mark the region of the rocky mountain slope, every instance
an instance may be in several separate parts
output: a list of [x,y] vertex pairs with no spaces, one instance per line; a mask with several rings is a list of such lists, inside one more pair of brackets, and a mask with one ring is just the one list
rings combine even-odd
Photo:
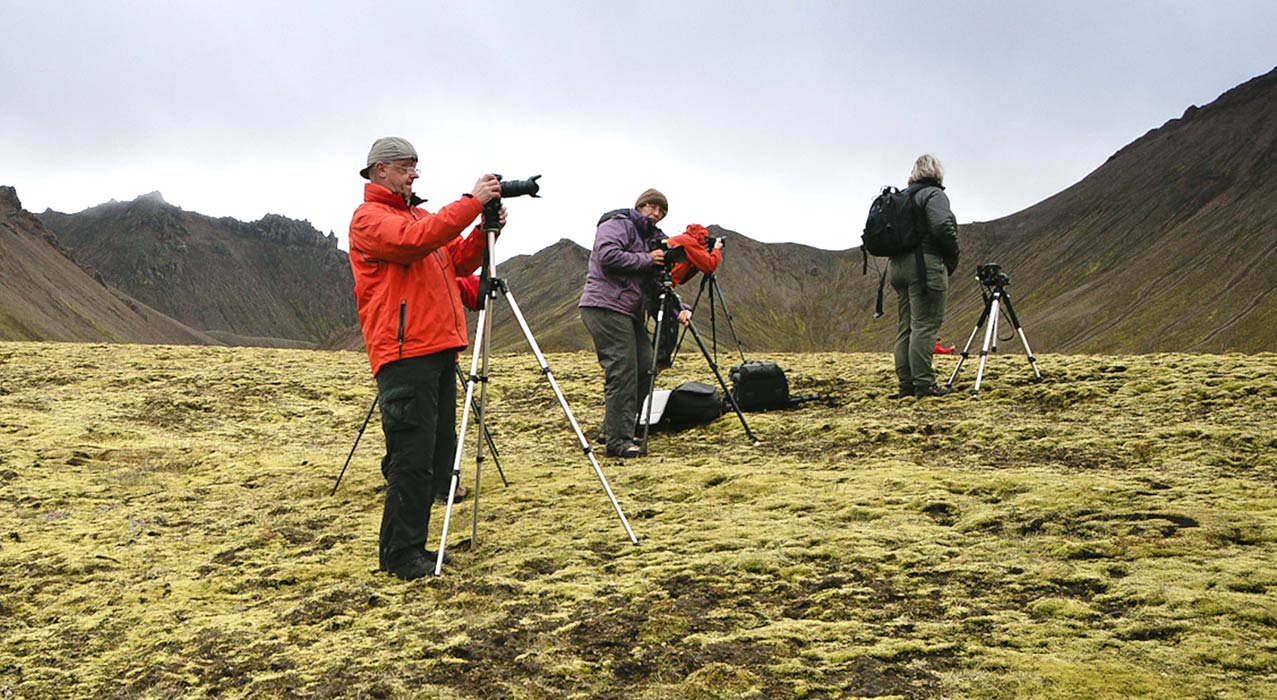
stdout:
[[[995,221],[961,225],[963,262],[951,281],[949,313],[941,335],[962,347],[974,328],[985,301],[973,273],[981,262],[998,262],[1012,279],[1008,291],[1035,352],[1265,351],[1277,347],[1277,198],[1269,185],[1277,176],[1277,69],[1233,89],[1205,107],[1194,107],[1125,147],[1080,182],[1030,208]],[[887,289],[885,318],[872,319],[877,278],[862,275],[859,248],[830,252],[795,244],[765,244],[713,227],[730,241],[718,277],[723,295],[747,351],[881,350],[890,346],[895,331],[894,294]],[[590,348],[588,334],[566,307],[574,305],[584,279],[586,250],[564,240],[536,256],[512,259],[501,270],[517,290],[535,289],[536,304],[519,301],[533,331],[548,349]],[[1001,323],[1000,351],[1022,351],[1005,316]],[[549,260],[574,262],[576,269],[540,275]],[[862,219],[844,221],[848,242],[858,242]],[[513,340],[499,323],[493,346],[506,348]],[[687,301],[696,297],[696,282],[680,290]],[[699,313],[696,322],[708,336],[708,314]],[[719,317],[720,341],[726,323]]]
[[96,268],[106,282],[187,324],[236,344],[281,344],[278,339],[319,343],[335,330],[356,323],[348,256],[337,248],[335,236],[321,234],[307,223],[272,215],[247,223],[228,218],[213,219],[167,204],[157,192],[126,202],[110,202],[72,215],[48,211],[37,216],[59,236],[76,260]]
[[[964,261],[951,281],[948,316],[941,335],[961,346],[972,333],[984,301],[973,271],[980,262],[999,262],[1012,279],[1008,289],[1035,352],[1265,351],[1277,341],[1277,202],[1268,185],[1277,171],[1277,70],[1233,88],[1205,107],[1194,107],[1126,146],[1078,183],[1034,206],[998,220],[960,225]],[[343,349],[363,347],[354,312],[348,259],[335,243],[305,223],[272,216],[250,223],[205,217],[168,205],[156,193],[125,203],[114,202],[71,215],[49,212],[39,215],[77,259],[99,269],[103,280],[139,300],[228,342],[260,344],[303,343]],[[766,244],[713,225],[710,230],[729,239],[719,277],[721,294],[747,353],[826,350],[884,350],[895,334],[894,294],[888,289],[885,318],[872,319],[877,277],[862,275],[858,245],[863,213],[839,222],[848,248],[833,252],[796,244]],[[589,250],[565,239],[535,254],[513,258],[499,266],[540,345],[546,351],[589,349],[592,345],[576,311]],[[492,348],[522,350],[527,345],[505,304],[497,304]],[[1004,319],[999,350],[1021,352]],[[704,337],[712,336],[707,305],[695,317]],[[731,342],[721,307],[716,326],[721,344]],[[854,212],[866,211],[873,192],[846,204]],[[697,281],[678,290],[689,304],[697,297]]]
[[107,286],[103,281],[68,258],[57,237],[35,217],[23,209],[13,187],[0,187],[0,340],[42,340],[168,343],[218,343],[214,339],[182,324]]
[[[997,260],[1007,268],[1013,280],[1009,290],[1033,342],[1052,349],[1114,352],[1271,350],[1277,342],[1277,203],[1270,184],[1277,175],[1277,69],[1233,89],[1205,107],[1194,107],[1125,147],[1076,185],[1022,212],[992,222],[962,227],[967,261]],[[975,319],[979,299],[970,295],[956,305],[955,316]]]

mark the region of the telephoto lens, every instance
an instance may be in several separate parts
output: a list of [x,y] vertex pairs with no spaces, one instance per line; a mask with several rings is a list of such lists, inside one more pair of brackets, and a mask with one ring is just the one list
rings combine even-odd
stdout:
[[542,176],[535,175],[525,180],[501,181],[501,194],[502,198],[509,198],[527,195],[538,198],[539,185],[536,181]]

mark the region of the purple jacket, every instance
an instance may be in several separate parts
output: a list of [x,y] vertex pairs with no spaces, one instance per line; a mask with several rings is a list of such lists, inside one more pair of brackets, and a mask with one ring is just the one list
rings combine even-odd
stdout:
[[638,320],[643,320],[645,295],[655,283],[653,279],[653,264],[648,253],[648,241],[664,238],[664,233],[636,210],[630,209],[614,211],[604,215],[598,227],[589,261],[587,276],[579,306],[605,309],[626,315]]

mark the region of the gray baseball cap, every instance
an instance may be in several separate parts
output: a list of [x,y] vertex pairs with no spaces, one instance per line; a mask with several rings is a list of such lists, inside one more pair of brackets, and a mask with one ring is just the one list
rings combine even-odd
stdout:
[[371,166],[378,162],[389,162],[397,160],[418,160],[417,152],[410,142],[405,139],[397,137],[381,137],[374,142],[368,154],[366,167],[360,170],[360,175],[365,179],[369,179],[369,173]]

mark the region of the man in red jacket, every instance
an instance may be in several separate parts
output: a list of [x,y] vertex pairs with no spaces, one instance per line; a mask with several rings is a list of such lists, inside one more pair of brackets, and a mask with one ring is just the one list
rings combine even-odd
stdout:
[[411,185],[419,175],[416,149],[405,139],[389,137],[376,140],[360,173],[368,182],[364,188],[364,201],[354,213],[348,234],[357,309],[371,367],[378,385],[386,452],[380,467],[387,483],[379,541],[379,568],[406,580],[418,579],[434,568],[434,553],[425,550],[431,505],[441,494],[446,500],[455,448],[456,383],[454,365],[457,351],[467,346],[466,320],[456,277],[474,272],[481,265],[487,237],[477,226],[466,238],[461,235],[481,212],[485,203],[500,197],[500,183],[493,175],[484,175],[467,194],[433,214],[416,206]]

